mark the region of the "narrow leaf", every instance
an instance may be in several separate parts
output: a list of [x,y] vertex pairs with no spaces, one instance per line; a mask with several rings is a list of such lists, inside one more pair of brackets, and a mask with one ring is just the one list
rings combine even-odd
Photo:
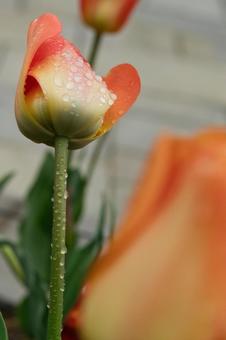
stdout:
[[2,239],[0,237],[0,251],[5,259],[5,260],[14,274],[17,278],[17,279],[23,283],[25,278],[22,262],[16,245],[12,242],[8,240]]
[[0,339],[3,340],[8,340],[8,335],[5,323],[1,312],[0,313]]
[[86,245],[82,247],[75,244],[73,249],[68,253],[66,264],[65,288],[64,303],[64,315],[66,315],[76,302],[86,278],[89,271],[91,267],[98,255],[102,248],[104,240],[104,228],[106,225],[106,202],[104,199],[101,209],[97,226],[96,233],[91,241]]
[[0,191],[1,193],[7,184],[11,179],[14,175],[14,172],[10,172],[10,173],[6,175],[0,179]]

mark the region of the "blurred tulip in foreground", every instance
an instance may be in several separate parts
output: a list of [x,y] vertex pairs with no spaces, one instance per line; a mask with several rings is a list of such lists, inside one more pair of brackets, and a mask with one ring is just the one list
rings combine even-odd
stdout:
[[60,35],[61,25],[57,17],[47,13],[34,20],[31,24],[28,33],[27,49],[16,94],[16,103],[15,107],[18,126],[23,134],[35,142],[53,145],[56,136],[69,138],[69,147],[73,149],[82,147],[108,131],[113,125],[130,107],[136,99],[140,90],[140,79],[135,69],[130,64],[123,64],[115,67],[103,78],[95,74],[88,63],[81,55],[78,49]]
[[171,136],[161,138],[147,162],[145,170],[119,229],[114,238],[95,265],[88,281],[89,288],[81,310],[82,333],[85,340],[226,340],[226,130],[215,130],[198,134],[191,138],[179,138]]
[[138,2],[138,0],[81,0],[81,10],[82,16],[84,20],[89,26],[93,27],[96,31],[100,33],[105,32],[115,32],[121,29],[126,22],[128,18],[135,6]]

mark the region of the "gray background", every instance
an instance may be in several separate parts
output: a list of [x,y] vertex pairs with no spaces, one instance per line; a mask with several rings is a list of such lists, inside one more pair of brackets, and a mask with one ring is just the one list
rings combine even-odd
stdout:
[[[142,0],[124,30],[118,34],[105,36],[97,65],[98,72],[103,75],[110,68],[118,63],[129,62],[136,66],[142,78],[142,94],[132,109],[113,130],[105,148],[102,159],[95,174],[89,193],[88,207],[82,227],[91,229],[94,225],[100,204],[100,195],[106,187],[116,203],[119,215],[125,205],[145,156],[157,135],[168,131],[186,134],[212,124],[224,124],[226,111],[226,0]],[[0,141],[0,176],[15,169],[16,175],[0,198],[0,206],[3,210],[21,203],[23,196],[28,188],[47,147],[35,144],[25,139],[18,131],[14,116],[14,98],[16,85],[24,53],[27,27],[31,20],[42,13],[48,11],[57,14],[63,23],[63,32],[66,37],[77,44],[83,54],[87,56],[93,32],[81,23],[78,11],[78,1],[72,0],[0,0]],[[0,294],[15,300],[22,294],[22,290],[14,280],[1,259],[0,266]],[[0,232],[15,238],[16,221],[8,221],[0,216]],[[90,153],[93,144],[87,148]]]

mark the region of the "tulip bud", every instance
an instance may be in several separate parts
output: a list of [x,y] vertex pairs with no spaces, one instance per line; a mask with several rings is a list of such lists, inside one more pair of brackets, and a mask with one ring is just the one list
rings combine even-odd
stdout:
[[81,0],[81,13],[84,20],[86,24],[90,26],[100,33],[105,32],[115,32],[119,31],[126,22],[128,18],[136,4],[137,4],[138,0]]
[[159,141],[147,163],[144,173],[134,194],[125,216],[113,240],[107,246],[102,256],[95,265],[88,281],[89,288],[81,310],[82,333],[86,340],[209,340],[226,339],[226,168],[226,130],[215,130],[203,133],[191,138],[178,138],[171,136],[163,138]]
[[57,17],[51,14],[44,14],[31,23],[28,33],[27,50],[17,90],[15,107],[17,123],[22,133],[35,142],[53,145],[56,136],[68,137],[70,148],[76,149],[84,146],[109,130],[112,126],[129,108],[138,96],[140,89],[140,80],[136,71],[131,65],[125,64],[114,67],[105,78],[97,76],[88,63],[82,56],[78,49],[60,35],[61,25]]

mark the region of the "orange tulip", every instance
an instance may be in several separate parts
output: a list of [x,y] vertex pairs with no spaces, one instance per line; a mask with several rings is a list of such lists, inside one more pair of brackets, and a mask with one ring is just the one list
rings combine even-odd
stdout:
[[34,20],[31,24],[28,33],[27,50],[17,89],[15,106],[17,123],[22,133],[35,142],[53,145],[56,136],[68,137],[70,148],[74,149],[82,147],[108,131],[119,118],[127,111],[137,98],[140,90],[140,80],[136,70],[130,64],[123,64],[115,67],[103,78],[96,75],[86,60],[81,56],[80,51],[60,35],[61,25],[57,17],[47,13]]
[[161,138],[147,162],[145,170],[118,231],[95,265],[88,281],[87,295],[83,303],[81,311],[82,334],[86,340],[226,340],[226,130],[215,130],[198,134],[191,138],[178,138],[171,136]]
[[119,31],[126,22],[128,18],[135,6],[138,2],[138,0],[81,0],[81,10],[82,16],[86,24],[92,27],[100,33],[105,32],[115,32]]

